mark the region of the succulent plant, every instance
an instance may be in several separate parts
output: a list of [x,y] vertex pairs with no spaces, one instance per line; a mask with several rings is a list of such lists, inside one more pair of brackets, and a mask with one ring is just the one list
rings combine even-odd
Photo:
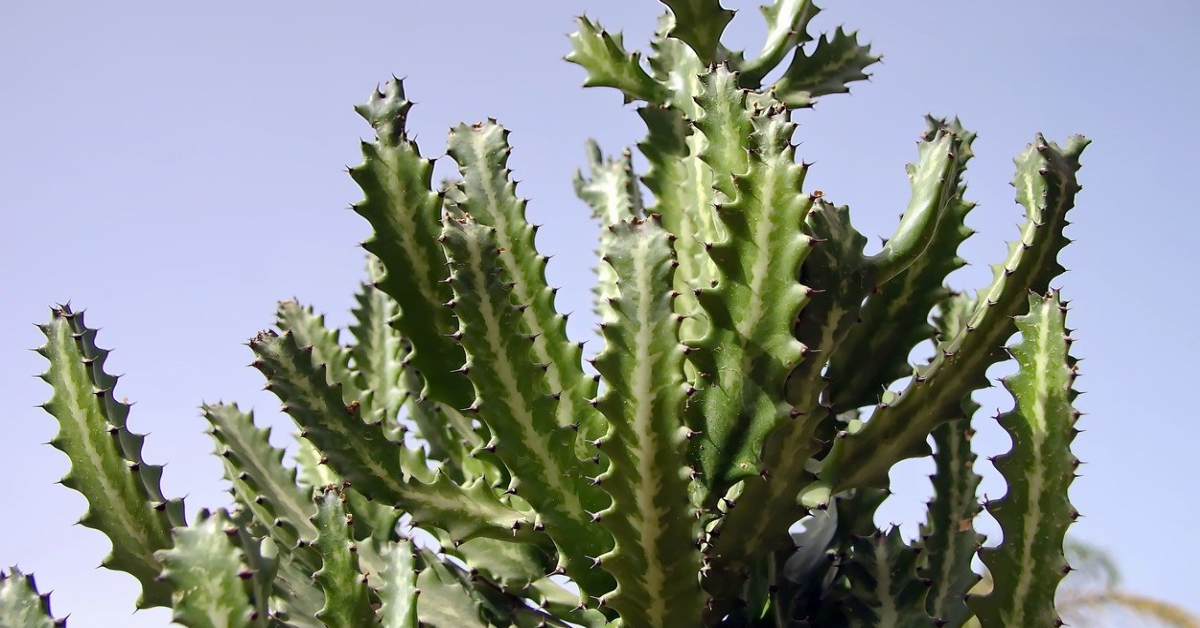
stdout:
[[[407,627],[622,626],[629,628],[962,626],[974,617],[983,628],[1059,625],[1053,597],[1067,566],[1061,545],[1075,513],[1065,494],[1078,462],[1071,453],[1075,364],[1055,279],[1085,139],[1074,136],[1061,146],[1039,136],[1016,160],[1015,189],[1026,220],[991,282],[970,298],[945,286],[969,230],[963,175],[975,136],[957,121],[929,118],[909,173],[912,195],[893,236],[870,256],[845,207],[803,184],[810,165],[796,158],[792,114],[863,79],[878,57],[851,32],[808,33],[818,8],[809,0],[779,0],[764,8],[766,43],[753,59],[720,43],[731,13],[714,0],[661,0],[668,8],[646,58],[589,18],[580,18],[567,59],[586,70],[586,85],[615,88],[634,104],[648,131],[639,149],[649,169],[635,173],[630,150],[609,158],[593,142],[575,187],[601,224],[595,305],[603,347],[590,359],[568,334],[510,170],[507,131],[494,121],[454,127],[447,148],[460,176],[437,187],[433,167],[405,129],[411,104],[399,79],[382,84],[358,110],[376,133],[351,175],[365,193],[353,209],[370,223],[368,277],[359,289],[348,340],[295,300],[280,303],[276,325],[250,340],[255,365],[300,430],[296,470],[248,413],[229,403],[204,406],[234,500],[186,523],[182,501],[162,495],[161,467],[145,463],[94,332],[70,306],[56,306],[43,329],[53,395],[44,407],[61,426],[52,443],[72,460],[63,484],[84,494],[91,506],[81,522],[108,535],[114,549],[103,565],[132,574],[143,585],[138,607],[169,606],[183,626]],[[995,461],[1009,488],[1005,498],[980,505],[971,442],[975,391],[987,385],[987,368],[1012,357],[1018,372],[1004,381],[1016,405],[999,418],[1014,447]],[[872,523],[895,464],[931,454],[937,464],[928,516],[916,541]],[[49,626],[48,604],[16,569],[0,582],[0,616],[5,626]],[[985,505],[1004,531],[1003,543],[984,549],[972,522]],[[977,552],[991,575],[992,591],[973,595]],[[932,339],[938,350],[928,363],[910,364],[913,347]]]

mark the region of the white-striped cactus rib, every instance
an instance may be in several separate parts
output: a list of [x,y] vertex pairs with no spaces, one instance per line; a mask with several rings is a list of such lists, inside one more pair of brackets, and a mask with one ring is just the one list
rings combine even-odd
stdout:
[[377,286],[403,306],[393,324],[412,345],[411,365],[420,371],[425,383],[424,394],[456,408],[469,404],[472,397],[470,382],[460,373],[455,373],[464,360],[462,349],[447,336],[457,329],[450,314],[441,304],[450,299],[450,289],[443,283],[448,275],[442,253],[436,241],[440,228],[441,197],[432,188],[433,162],[421,156],[415,143],[408,138],[405,126],[407,114],[412,103],[405,98],[402,82],[394,78],[373,94],[368,102],[356,109],[375,129],[376,141],[362,143],[364,163],[350,169],[350,174],[363,190],[365,198],[352,207],[373,226],[373,234],[362,246],[380,260],[386,271]]
[[610,534],[590,520],[610,504],[607,496],[585,476],[598,474],[604,468],[576,458],[574,430],[560,426],[556,418],[557,398],[545,391],[546,370],[533,359],[533,341],[523,332],[522,311],[527,304],[513,303],[511,285],[505,281],[495,228],[482,225],[471,219],[446,218],[441,240],[451,267],[450,283],[456,296],[448,304],[458,316],[461,328],[455,335],[464,346],[468,359],[462,370],[469,373],[478,395],[470,408],[489,429],[493,440],[485,445],[513,474],[512,488],[537,510],[542,524],[559,549],[560,565],[587,595],[601,595],[614,588],[611,576],[595,567],[595,560],[613,547]]
[[358,386],[350,365],[351,354],[348,348],[340,344],[340,330],[328,328],[325,324],[323,315],[317,315],[311,306],[304,306],[294,300],[278,302],[276,326],[281,330],[293,333],[300,345],[307,348],[315,362],[324,365],[329,385],[337,387],[341,390],[345,405],[357,402],[361,405],[362,393]]
[[[958,149],[959,176],[943,194],[947,202],[927,250],[904,271],[882,286],[879,292],[869,296],[861,311],[862,322],[851,330],[837,352],[830,359],[828,375],[830,404],[838,412],[878,403],[882,393],[890,383],[913,373],[908,357],[913,347],[934,335],[934,328],[928,324],[929,313],[950,294],[943,284],[948,275],[966,263],[957,254],[959,245],[974,232],[965,225],[965,218],[976,205],[963,199],[964,186],[960,180],[967,161],[972,157],[971,144],[975,136],[963,128],[959,122],[927,118],[929,126],[924,135],[925,142],[932,141],[940,129],[948,129],[962,141]],[[919,166],[911,163],[908,168],[911,179]]]
[[372,601],[366,579],[359,566],[355,544],[350,533],[350,518],[343,504],[343,494],[334,488],[325,488],[316,495],[316,513],[312,521],[318,532],[315,546],[322,560],[322,566],[312,577],[325,594],[325,604],[316,616],[329,628],[358,628],[376,625],[378,620],[372,607]]
[[340,394],[327,384],[324,367],[313,365],[311,358],[290,333],[280,336],[266,331],[250,342],[258,358],[254,364],[268,379],[268,388],[280,398],[286,411],[300,427],[302,436],[311,441],[326,458],[330,466],[357,490],[381,502],[401,508],[420,521],[442,529],[458,540],[480,535],[541,543],[539,535],[533,529],[529,515],[500,503],[490,488],[478,481],[468,486],[458,486],[438,472],[428,483],[415,475],[430,472],[402,464],[402,447],[386,438],[382,425],[363,423],[358,407],[342,405]]
[[1068,353],[1071,341],[1064,323],[1066,310],[1057,292],[1028,296],[1029,314],[1015,318],[1022,341],[1008,349],[1018,364],[1018,373],[1004,379],[1004,384],[1016,401],[1014,409],[998,418],[1013,440],[1012,450],[992,460],[1009,487],[1004,498],[987,503],[987,509],[1002,528],[1004,541],[1000,547],[981,550],[980,555],[995,584],[990,595],[970,598],[970,605],[979,618],[981,628],[1061,626],[1054,604],[1057,585],[1070,569],[1062,550],[1067,528],[1078,515],[1069,502],[1068,491],[1079,462],[1070,449],[1079,413],[1072,407],[1076,362]]
[[[795,128],[782,108],[751,109],[744,91],[724,96],[743,107],[743,118],[749,117],[753,132],[741,137],[724,136],[740,145],[748,160],[745,172],[727,172],[717,178],[728,178],[734,187],[733,201],[716,206],[725,237],[710,246],[708,254],[720,273],[715,287],[697,287],[697,297],[710,323],[704,337],[693,341],[689,359],[699,374],[688,408],[690,428],[702,433],[692,440],[693,451],[712,499],[719,498],[735,481],[758,474],[762,444],[768,432],[790,418],[792,409],[782,397],[787,374],[802,360],[803,348],[793,335],[793,324],[809,296],[797,279],[803,262],[813,243],[800,227],[812,200],[800,192],[806,167],[796,163],[790,138]],[[711,87],[727,83],[729,72],[720,66],[704,80]],[[714,157],[735,154],[733,147],[713,147],[712,163],[735,164],[737,160]],[[709,102],[718,103],[722,97],[715,93]]]
[[844,568],[850,589],[845,611],[851,628],[929,628],[935,624],[925,611],[925,600],[929,585],[916,575],[918,551],[904,543],[897,528],[893,527],[888,533],[880,531],[869,537],[859,537],[854,540],[851,556]]
[[275,585],[276,607],[274,614],[286,627],[303,628],[323,628],[323,623],[316,619],[316,614],[325,604],[324,595],[320,588],[312,581],[313,570],[300,565],[289,557],[281,555],[277,580]]
[[677,108],[646,107],[638,110],[648,129],[648,136],[638,147],[649,163],[649,168],[642,179],[657,202],[646,211],[661,216],[664,227],[678,238],[674,245],[680,265],[675,274],[674,289],[681,294],[676,300],[676,312],[687,316],[681,329],[681,339],[694,339],[702,336],[707,325],[694,293],[697,287],[710,286],[716,275],[715,269],[705,250],[706,245],[717,240],[716,219],[712,210],[713,196],[711,171],[699,158],[693,147],[704,142],[703,137],[691,131],[688,121]]
[[309,492],[297,485],[296,473],[283,465],[284,451],[269,444],[270,429],[257,429],[252,413],[241,411],[236,405],[206,404],[201,408],[210,425],[209,433],[217,443],[217,453],[222,457],[226,479],[231,482],[233,495],[244,511],[248,512],[273,540],[284,548],[295,548],[300,542],[311,543],[316,537],[316,531],[309,520],[315,511]]
[[659,0],[669,8],[674,16],[674,23],[668,34],[688,44],[704,64],[710,64],[719,61],[718,55],[721,51],[720,39],[726,27],[736,13],[721,6],[720,0]]
[[460,209],[479,223],[495,229],[493,233],[501,270],[510,283],[512,298],[521,305],[521,326],[506,331],[511,333],[519,328],[532,337],[532,359],[543,366],[545,373],[536,390],[527,390],[526,394],[557,394],[556,419],[559,426],[582,426],[581,432],[592,439],[603,433],[600,417],[587,401],[595,396],[596,384],[582,369],[582,346],[569,341],[566,331],[566,318],[555,310],[555,291],[547,285],[545,274],[548,258],[538,254],[535,245],[535,230],[525,219],[525,201],[517,196],[515,183],[510,181],[507,163],[511,149],[507,141],[508,131],[493,121],[471,125],[460,125],[452,129],[448,142],[448,153],[459,166],[465,198],[459,203]]
[[833,94],[850,92],[849,83],[869,79],[870,75],[865,73],[865,69],[879,61],[881,57],[871,54],[870,45],[859,45],[855,31],[848,33],[840,27],[832,35],[826,34],[821,37],[811,52],[805,52],[804,47],[797,47],[789,66],[771,88],[772,95],[792,109],[811,107],[818,97]]
[[[829,412],[819,403],[824,384],[821,374],[825,359],[856,320],[858,305],[870,288],[869,272],[861,252],[867,240],[850,226],[848,210],[822,200],[811,201],[812,207],[805,219],[804,237],[811,237],[817,243],[804,259],[799,284],[808,293],[795,330],[803,358],[789,371],[783,390],[789,411],[771,427],[756,467],[759,475],[746,478],[738,503],[756,504],[750,508],[731,508],[721,523],[720,536],[712,549],[714,573],[734,574],[753,561],[789,543],[787,528],[805,513],[804,508],[826,507],[831,499],[826,487],[811,484],[815,479],[806,464],[820,450],[815,434]],[[715,582],[709,589],[720,598],[724,593]]]
[[566,55],[565,60],[579,65],[587,71],[587,77],[584,82],[584,87],[612,87],[622,92],[626,103],[639,100],[660,104],[666,100],[667,89],[650,76],[642,65],[640,52],[626,52],[621,33],[609,33],[598,23],[594,23],[585,16],[580,16],[577,20],[578,30],[570,36],[572,51]]
[[740,65],[739,85],[749,89],[759,88],[764,77],[778,66],[789,52],[796,49],[812,39],[807,32],[807,26],[820,10],[812,0],[783,0],[759,7],[767,23],[767,31],[763,49],[759,56]]
[[603,447],[611,464],[597,479],[612,498],[612,506],[601,513],[601,522],[617,542],[613,551],[602,557],[604,567],[617,578],[618,589],[604,598],[630,628],[695,627],[706,602],[697,578],[702,560],[695,542],[698,525],[689,501],[688,430],[681,422],[686,394],[683,347],[677,338],[681,319],[673,311],[672,277],[676,264],[670,242],[674,238],[654,220],[635,219],[610,227],[613,236],[601,259],[616,272],[618,294],[607,302],[601,327],[606,346],[594,362],[607,387],[597,404],[611,426]]
[[224,513],[218,512],[201,518],[188,527],[177,528],[174,532],[174,547],[158,552],[158,557],[163,565],[162,578],[173,585],[173,621],[189,628],[214,628],[266,626],[268,617],[255,617],[255,607],[247,590],[246,580],[253,575],[244,563],[242,553],[235,541],[238,532]]
[[1014,181],[1018,200],[1025,208],[1027,217],[1019,239],[1011,244],[1007,261],[995,267],[995,281],[978,295],[976,307],[960,334],[939,345],[937,354],[929,365],[917,369],[913,381],[895,402],[881,404],[865,427],[859,432],[841,440],[834,447],[837,464],[822,472],[841,489],[857,486],[886,486],[890,467],[902,459],[930,454],[925,438],[940,424],[960,416],[962,400],[973,391],[987,386],[986,368],[1004,358],[1003,343],[1015,330],[1012,318],[1026,312],[1028,291],[1045,292],[1051,280],[1063,271],[1056,254],[1069,242],[1063,235],[1067,213],[1074,205],[1075,194],[1081,189],[1076,179],[1080,155],[1089,142],[1081,136],[1073,136],[1063,149],[1039,136],[1034,144],[1017,159],[1017,175]]
[[90,505],[79,523],[104,533],[112,543],[112,551],[102,563],[104,567],[132,574],[143,586],[137,607],[170,606],[172,587],[158,578],[162,567],[154,552],[171,546],[171,526],[184,525],[182,500],[166,500],[160,490],[161,466],[144,463],[141,453],[143,436],[131,433],[125,425],[130,406],[114,396],[115,377],[103,371],[108,352],[95,345],[96,331],[85,326],[82,312],[75,313],[66,304],[53,308],[50,322],[39,327],[48,340],[37,352],[49,361],[49,369],[40,377],[53,387],[53,395],[42,407],[59,421],[59,431],[49,443],[67,455],[72,465],[60,483],[81,493]]
[[403,364],[407,356],[407,346],[403,339],[389,323],[401,313],[396,301],[373,285],[383,278],[384,270],[378,259],[372,256],[368,261],[368,279],[355,294],[355,306],[352,311],[353,319],[349,329],[355,340],[350,350],[356,387],[363,392],[359,400],[363,409],[363,416],[370,422],[384,421],[395,437],[399,430],[398,415],[410,391],[404,386]]
[[[974,528],[974,519],[981,510],[977,495],[980,477],[973,469],[976,458],[971,446],[972,431],[971,418],[980,407],[968,396],[962,403],[962,417],[939,426],[933,432],[936,472],[931,476],[934,498],[929,502],[927,520],[920,528],[922,557],[919,573],[931,582],[927,603],[927,611],[947,628],[961,628],[972,614],[965,604],[965,596],[980,578],[972,569],[973,558],[984,539]],[[953,337],[962,327],[973,309],[973,302],[964,295],[955,295],[941,304],[937,324],[940,337]]]
[[0,569],[0,626],[15,628],[66,628],[66,619],[54,620],[50,608],[50,594],[39,594],[33,574],[23,574],[17,567],[12,567],[7,573]]
[[377,592],[381,605],[378,611],[381,628],[419,628],[417,608],[419,591],[416,585],[417,572],[412,541],[404,539],[389,547],[383,556],[385,567],[380,576],[384,584]]

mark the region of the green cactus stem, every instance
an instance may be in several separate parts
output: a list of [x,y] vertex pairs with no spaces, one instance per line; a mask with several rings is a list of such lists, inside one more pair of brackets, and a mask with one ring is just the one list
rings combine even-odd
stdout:
[[392,323],[412,345],[410,364],[424,375],[425,388],[421,393],[456,408],[468,406],[472,397],[470,382],[456,371],[464,361],[462,349],[448,337],[456,328],[449,311],[440,305],[450,299],[450,290],[444,282],[448,275],[436,239],[440,229],[441,196],[431,188],[433,162],[421,157],[416,144],[408,138],[405,126],[408,112],[413,104],[405,98],[403,83],[394,78],[377,90],[366,104],[356,109],[375,129],[376,141],[362,143],[364,163],[349,170],[350,174],[363,190],[365,198],[352,208],[372,224],[375,234],[364,243],[364,248],[380,260],[385,271],[377,286],[398,302],[407,304]]
[[[600,556],[612,548],[611,536],[592,521],[610,502],[601,489],[589,480],[584,464],[575,455],[575,431],[558,423],[556,406],[559,400],[545,387],[546,370],[531,358],[533,338],[513,331],[521,330],[524,305],[511,301],[512,287],[503,271],[495,227],[484,226],[473,220],[448,217],[440,240],[449,258],[454,299],[447,303],[457,315],[462,328],[453,335],[462,343],[468,357],[461,370],[469,372],[477,394],[469,409],[490,429],[492,440],[484,447],[508,468],[514,479],[509,489],[526,499],[537,510],[540,520],[560,551],[560,567],[591,595],[602,595],[613,588],[612,576],[594,568]],[[591,464],[595,474],[603,469]]]
[[928,628],[936,624],[925,612],[925,601],[929,583],[919,578],[916,573],[919,552],[904,543],[897,528],[893,527],[888,533],[879,531],[868,537],[860,537],[854,540],[852,558],[848,561],[845,568],[850,587],[850,600],[846,610],[850,628]]
[[992,576],[994,585],[991,594],[971,597],[970,604],[979,617],[981,628],[998,628],[1010,626],[1058,626],[1062,623],[1054,607],[1055,590],[1070,568],[1062,551],[1066,528],[1079,516],[1069,501],[1067,489],[1074,479],[1079,460],[1069,450],[1076,433],[1075,424],[1080,415],[1071,405],[1076,393],[1071,387],[1077,375],[1075,361],[1068,353],[1071,342],[1065,323],[1066,308],[1056,291],[1043,295],[1029,295],[1028,314],[1016,318],[1015,323],[1021,334],[1021,342],[1009,348],[1019,367],[1016,374],[1004,379],[1004,385],[1017,401],[1013,410],[997,418],[1013,440],[1013,450],[993,460],[1009,487],[1004,498],[987,503],[987,509],[1001,526],[1005,540],[1000,547],[981,550],[979,555]]
[[660,0],[669,7],[674,17],[674,24],[669,30],[669,35],[682,41],[692,48],[702,63],[708,64],[720,61],[719,54],[722,50],[720,40],[725,28],[732,19],[735,12],[722,7],[719,0]]
[[1015,330],[1013,318],[1026,312],[1028,290],[1045,291],[1050,281],[1063,271],[1056,254],[1068,243],[1062,232],[1067,223],[1066,216],[1080,187],[1075,176],[1079,166],[1078,158],[1089,142],[1081,136],[1072,137],[1063,149],[1040,136],[1017,160],[1017,175],[1014,181],[1018,202],[1025,206],[1027,218],[1019,240],[1011,244],[1008,259],[996,268],[993,284],[978,294],[976,309],[960,333],[938,346],[938,353],[930,364],[920,369],[898,400],[882,405],[863,429],[838,443],[837,463],[824,472],[841,489],[857,486],[887,486],[887,469],[900,460],[930,453],[925,440],[936,426],[960,416],[962,400],[972,391],[987,386],[986,368],[1005,357],[999,347]]
[[33,574],[24,574],[16,567],[11,567],[7,573],[0,569],[0,625],[9,628],[66,628],[66,619],[55,620],[51,614],[49,594],[39,594]]
[[146,464],[141,454],[144,437],[130,432],[126,426],[130,405],[114,397],[116,378],[103,371],[108,352],[95,346],[96,331],[85,325],[82,312],[73,312],[68,304],[53,308],[50,322],[39,327],[48,341],[37,351],[51,363],[41,378],[52,386],[55,394],[42,407],[59,421],[59,431],[50,443],[69,457],[72,466],[60,483],[81,493],[90,505],[79,523],[104,533],[112,541],[112,551],[101,565],[131,574],[139,580],[143,589],[137,607],[171,606],[171,585],[157,578],[163,567],[154,552],[171,547],[171,527],[184,525],[182,500],[167,500],[160,491],[161,466]]
[[241,551],[232,539],[237,537],[237,531],[225,513],[219,512],[211,515],[204,513],[193,525],[174,530],[174,547],[158,552],[158,558],[163,565],[162,577],[173,585],[173,620],[189,628],[222,628],[236,626],[266,626],[267,617],[258,615],[248,590],[247,582],[253,580],[254,575],[244,563]]
[[312,520],[319,533],[315,545],[322,561],[321,567],[312,577],[325,594],[325,605],[316,616],[329,628],[354,628],[373,625],[378,621],[372,608],[370,594],[356,554],[357,549],[350,532],[351,518],[343,505],[344,495],[334,488],[325,488],[316,495],[316,513]]
[[380,622],[383,628],[419,628],[417,602],[420,591],[416,585],[417,573],[412,542],[406,539],[391,546],[384,554],[385,568],[381,576],[384,582],[378,593],[381,604],[379,611]]
[[656,220],[634,220],[611,226],[611,245],[603,251],[602,260],[614,270],[617,295],[609,299],[601,327],[606,346],[594,362],[607,387],[596,404],[612,426],[603,442],[611,465],[596,480],[612,498],[612,505],[600,513],[602,525],[612,533],[617,546],[602,558],[604,567],[616,577],[621,586],[605,599],[629,625],[694,627],[705,604],[698,578],[678,576],[700,572],[701,554],[695,543],[697,528],[691,505],[679,496],[689,494],[687,443],[690,432],[680,421],[686,397],[683,347],[677,338],[681,319],[673,310],[672,272],[677,265],[670,244],[671,237]]

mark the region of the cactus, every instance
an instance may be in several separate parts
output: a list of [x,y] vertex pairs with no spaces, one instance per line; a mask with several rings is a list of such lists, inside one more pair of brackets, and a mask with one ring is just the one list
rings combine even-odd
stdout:
[[[968,230],[964,179],[974,136],[958,122],[929,117],[908,173],[912,195],[893,235],[872,255],[845,207],[804,185],[809,164],[797,158],[791,112],[848,89],[879,59],[853,32],[808,33],[818,7],[809,0],[778,0],[763,9],[767,39],[754,59],[721,43],[732,13],[715,0],[662,0],[667,10],[648,54],[627,50],[621,36],[581,17],[567,59],[586,72],[585,85],[618,89],[646,123],[645,173],[635,173],[631,148],[610,159],[592,142],[575,190],[601,224],[595,308],[603,347],[585,363],[584,345],[570,339],[508,163],[508,132],[494,120],[451,128],[447,152],[459,176],[435,188],[432,165],[405,129],[410,104],[401,80],[388,80],[358,110],[375,134],[350,174],[365,194],[352,208],[371,224],[367,280],[359,288],[347,338],[297,301],[280,302],[275,326],[250,340],[253,362],[298,428],[297,467],[289,467],[250,413],[228,403],[203,406],[231,488],[232,506],[185,522],[181,503],[158,488],[162,469],[141,460],[142,437],[125,429],[129,405],[118,401],[94,332],[70,306],[56,306],[43,330],[53,396],[44,406],[61,427],[52,443],[72,460],[63,484],[82,493],[91,505],[81,522],[108,535],[114,547],[104,566],[133,574],[143,586],[139,606],[170,606],[183,626],[357,627],[622,626],[626,628],[1016,626],[1059,626],[1053,600],[1067,566],[1061,550],[1066,528],[1077,515],[1065,495],[1077,462],[1071,451],[1075,368],[1055,280],[1085,138],[1073,137],[1062,147],[1039,136],[1017,159],[1016,190],[1026,221],[991,283],[970,298],[945,286]],[[1004,382],[1016,405],[999,419],[1013,437],[1013,450],[996,461],[1010,491],[986,506],[1004,529],[1004,542],[985,549],[973,521],[980,510],[971,441],[975,391],[987,386],[986,369],[1012,355],[1019,370]],[[876,528],[871,518],[887,494],[888,471],[903,459],[934,455],[933,497],[918,540]],[[31,579],[14,570],[0,581],[0,614],[7,627],[54,624]],[[972,595],[976,552],[990,572],[991,592]],[[925,340],[938,347],[929,363],[910,365],[908,354]]]

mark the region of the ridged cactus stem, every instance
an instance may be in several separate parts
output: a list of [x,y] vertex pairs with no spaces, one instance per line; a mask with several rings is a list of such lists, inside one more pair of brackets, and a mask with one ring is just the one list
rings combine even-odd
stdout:
[[49,594],[39,594],[33,574],[25,574],[13,566],[7,573],[0,569],[0,626],[16,628],[66,628],[66,619],[54,620],[51,614]]
[[1071,339],[1065,326],[1066,308],[1055,291],[1044,295],[1029,295],[1028,314],[1015,319],[1022,341],[1009,349],[1019,365],[1017,373],[1005,379],[1004,384],[1017,401],[1013,410],[997,418],[1013,439],[1012,451],[993,460],[1009,487],[1004,498],[986,504],[1003,531],[1004,542],[1000,547],[981,550],[980,556],[993,578],[993,591],[985,596],[971,596],[970,606],[978,615],[981,628],[1006,628],[1012,626],[1058,626],[1063,624],[1055,609],[1055,593],[1060,581],[1070,570],[1062,549],[1067,527],[1079,516],[1068,499],[1067,489],[1074,479],[1079,462],[1069,448],[1077,432],[1075,424],[1080,415],[1071,405],[1076,394],[1072,387],[1077,374],[1075,361],[1069,354]]
[[1077,135],[1062,149],[1039,136],[1034,144],[1016,160],[1018,168],[1015,184],[1018,201],[1025,207],[1027,218],[1019,240],[1011,245],[1008,259],[996,268],[994,283],[979,294],[975,311],[958,335],[938,346],[938,354],[928,366],[919,369],[899,400],[881,405],[863,429],[838,443],[831,454],[837,462],[822,472],[840,489],[862,486],[886,486],[888,469],[901,459],[928,454],[927,435],[937,426],[958,416],[958,405],[972,391],[987,385],[985,374],[987,367],[1003,358],[1003,352],[997,349],[1015,329],[1011,318],[1025,313],[1027,290],[1042,291],[1062,270],[1056,255],[1068,242],[1062,234],[1068,210],[1073,207],[1076,193],[1081,189],[1075,179],[1079,157],[1089,141]]
[[82,312],[74,313],[67,304],[53,308],[50,323],[40,326],[48,341],[37,351],[51,363],[41,378],[53,387],[55,393],[42,407],[58,420],[60,429],[50,443],[69,457],[72,466],[60,483],[81,492],[90,505],[80,523],[104,533],[112,541],[112,552],[102,563],[105,567],[126,572],[137,578],[143,587],[138,607],[170,606],[172,586],[158,577],[163,567],[154,552],[171,547],[171,526],[184,525],[182,500],[166,500],[160,491],[161,466],[145,464],[141,456],[143,437],[128,431],[126,424],[130,406],[113,395],[117,378],[103,371],[108,352],[95,345],[96,331],[85,326]]
[[520,333],[524,305],[511,301],[511,285],[506,281],[494,229],[470,219],[447,217],[440,240],[450,261],[450,284],[456,297],[446,304],[456,313],[462,327],[453,336],[461,342],[469,358],[461,370],[469,374],[478,394],[469,409],[490,429],[492,437],[483,453],[492,454],[507,467],[514,477],[509,489],[529,501],[560,551],[560,566],[588,595],[601,595],[613,589],[613,580],[606,572],[595,569],[601,556],[612,548],[611,535],[592,522],[610,501],[588,478],[585,463],[598,474],[604,467],[579,460],[575,453],[575,430],[558,425],[556,407],[558,399],[545,386],[546,370],[529,356],[533,339]]

